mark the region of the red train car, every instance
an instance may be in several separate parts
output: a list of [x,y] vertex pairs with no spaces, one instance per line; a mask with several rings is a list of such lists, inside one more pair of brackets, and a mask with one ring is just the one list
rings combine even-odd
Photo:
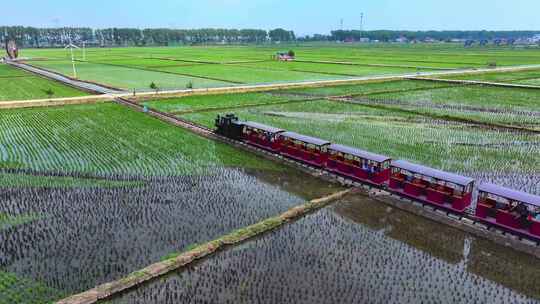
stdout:
[[328,147],[328,152],[327,169],[335,173],[346,176],[353,179],[379,186],[387,182],[390,176],[390,166],[391,160],[389,157],[380,155],[338,144],[333,144]]
[[285,130],[262,124],[248,121],[249,122],[243,122],[244,127],[243,132],[243,139],[247,142],[255,146],[274,152],[278,152],[281,148],[281,144],[279,138],[279,134],[285,132]]
[[461,213],[471,204],[474,187],[474,180],[471,178],[449,173],[400,160],[392,162],[391,167],[392,171],[389,184],[390,189],[402,195],[422,201],[456,212]]
[[304,162],[317,167],[321,167],[325,166],[328,156],[327,148],[330,144],[330,142],[316,138],[299,134],[294,132],[284,132],[279,134],[279,140],[281,147],[281,154],[288,157]]
[[540,197],[523,192],[514,190],[491,184],[482,184],[479,188],[478,200],[476,210],[476,218],[481,221],[491,225],[499,226],[519,234],[524,235],[540,240]]

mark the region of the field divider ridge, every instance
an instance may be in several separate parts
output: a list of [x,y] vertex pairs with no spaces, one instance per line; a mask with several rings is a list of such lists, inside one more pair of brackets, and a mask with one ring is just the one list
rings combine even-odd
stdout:
[[106,85],[95,82],[79,80],[69,76],[53,71],[40,67],[35,66],[24,62],[7,61],[6,63],[16,68],[21,69],[44,78],[59,82],[77,89],[95,94],[112,94],[125,92],[123,90]]
[[252,103],[240,105],[233,106],[211,107],[197,109],[173,111],[167,113],[176,115],[180,115],[196,113],[217,111],[226,110],[230,110],[248,108],[261,107],[275,105],[279,105],[296,103],[300,103],[321,100],[325,97],[313,97],[315,98],[296,99],[283,101],[262,103]]
[[24,100],[4,101],[0,102],[0,109],[32,108],[37,107],[49,107],[69,105],[88,104],[100,103],[113,101],[114,97],[108,94],[102,95],[96,95],[76,97],[53,98],[49,99],[40,99]]
[[507,131],[520,132],[534,134],[540,134],[540,130],[532,129],[523,127],[501,124],[487,122],[444,114],[427,113],[420,111],[396,107],[391,105],[381,103],[374,100],[373,101],[367,100],[360,100],[347,97],[336,97],[330,96],[325,99],[336,103],[337,102],[363,106],[378,109],[417,115],[440,120],[462,123],[474,125],[491,129],[497,129]]
[[137,271],[133,272],[125,277],[115,281],[103,284],[82,293],[74,295],[56,302],[56,304],[93,304],[127,290],[186,266],[196,261],[210,256],[218,252],[250,240],[281,227],[286,224],[292,222],[331,204],[332,203],[358,190],[351,188],[320,198],[312,200],[302,205],[294,207],[278,216],[268,218],[250,226],[236,230],[222,237],[198,246],[190,250],[168,258],[164,260]]
[[477,85],[497,87],[511,88],[534,89],[540,89],[540,86],[520,84],[509,83],[493,82],[483,81],[469,80],[447,79],[436,78],[428,77],[410,77],[406,80],[416,80],[436,82],[449,83],[469,85]]
[[[147,109],[147,114],[163,121],[177,126],[206,138],[218,141],[260,156],[270,160],[279,162],[296,168],[306,173],[329,182],[341,185],[347,187],[363,188],[371,196],[375,196],[383,194],[389,197],[396,197],[381,187],[375,187],[371,185],[362,184],[335,174],[326,170],[322,170],[255,147],[245,143],[227,138],[216,134],[210,129],[195,122],[166,113],[151,109]],[[420,216],[426,216],[424,210],[426,208],[435,212],[441,212],[447,215],[446,221],[456,221],[450,225],[458,228],[462,228],[479,236],[487,238],[500,244],[506,246],[510,246],[522,252],[533,255],[540,258],[540,243],[536,243],[525,239],[519,239],[519,237],[513,234],[507,234],[499,235],[496,231],[483,226],[470,217],[471,213],[465,214],[465,216],[458,216],[448,213],[441,209],[435,208],[430,203],[416,203],[406,209]],[[142,106],[132,101],[118,98],[117,102],[139,111],[144,111]],[[408,204],[413,201],[399,196],[399,201]],[[464,223],[467,227],[463,228]]]
[[[527,70],[540,68],[540,65],[527,65],[510,67],[477,69],[453,71],[433,72],[426,72],[413,74],[374,76],[329,80],[307,81],[280,83],[245,85],[199,89],[192,89],[170,90],[155,92],[137,93],[136,98],[159,98],[159,96],[168,97],[179,97],[195,95],[225,94],[268,91],[284,89],[302,88],[365,83],[376,82],[382,82],[394,80],[400,80],[415,79],[420,77],[476,74],[480,74],[488,72],[507,72]],[[101,86],[98,84],[76,80],[62,74],[24,63],[8,61],[8,64],[34,73],[50,79],[56,80],[83,90],[91,90],[95,92],[115,94],[118,97],[131,97],[131,94],[126,92],[118,92],[118,89],[114,90]]]
[[457,70],[457,68],[453,68],[431,67],[419,66],[407,65],[403,65],[381,64],[377,64],[361,63],[355,62],[333,61],[325,61],[309,60],[295,59],[296,62],[304,63],[327,64],[341,65],[358,66],[374,67],[389,68],[399,68],[416,69],[435,70],[446,71]]
[[216,81],[233,84],[244,84],[246,83],[228,80],[219,78],[203,76],[199,76],[187,73],[182,73],[151,68],[139,66],[133,66],[117,64],[107,63],[101,62],[83,61],[79,62],[85,62],[93,64],[97,64],[109,66],[120,67],[129,69],[138,70],[157,73],[162,73],[172,75],[184,76],[187,77],[203,79]]

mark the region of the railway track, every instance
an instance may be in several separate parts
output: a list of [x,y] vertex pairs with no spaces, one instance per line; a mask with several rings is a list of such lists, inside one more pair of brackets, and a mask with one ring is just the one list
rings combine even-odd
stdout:
[[[282,156],[260,148],[255,147],[244,142],[232,139],[217,134],[211,129],[188,120],[175,116],[171,114],[152,109],[147,109],[135,102],[122,98],[116,98],[115,102],[134,109],[166,122],[177,126],[209,139],[216,140],[265,157],[266,158],[279,161],[321,178],[338,183],[344,186],[361,188],[370,193],[374,194],[375,198],[382,196],[379,200],[384,203],[388,203],[398,208],[424,216],[432,219],[435,217],[443,217],[446,221],[439,221],[455,227],[460,227],[467,226],[465,230],[471,233],[483,236],[487,238],[502,244],[508,244],[509,241],[518,241],[523,245],[530,247],[529,251],[523,250],[540,258],[540,243],[531,240],[511,233],[503,231],[495,227],[490,227],[474,219],[475,208],[472,206],[465,210],[465,214],[461,214],[455,213],[443,208],[438,207],[428,203],[402,197],[389,191],[386,186],[377,186],[365,184],[351,179],[347,177],[288,158]],[[403,204],[388,202],[388,199],[401,202]]]
[[[540,243],[529,240],[518,235],[503,231],[497,228],[488,226],[475,220],[472,216],[475,213],[472,207],[466,210],[464,215],[455,214],[445,209],[434,206],[430,204],[404,198],[390,192],[384,187],[377,187],[361,183],[319,168],[317,168],[247,144],[243,142],[231,139],[214,133],[211,129],[190,121],[171,114],[152,109],[147,108],[137,103],[122,97],[115,97],[114,100],[117,103],[147,114],[163,121],[190,131],[201,136],[235,146],[244,150],[258,154],[267,158],[280,161],[296,167],[304,171],[325,179],[336,181],[342,185],[362,188],[368,191],[382,191],[385,197],[392,198],[398,201],[404,202],[414,208],[417,207],[420,211],[416,212],[408,207],[391,204],[399,208],[421,215],[426,217],[425,212],[433,216],[445,217],[449,221],[452,226],[466,226],[468,232],[475,233],[502,244],[506,245],[513,242],[514,247],[526,246],[522,251],[532,254],[540,258]],[[76,86],[81,85],[81,89],[87,89],[88,83],[70,81],[69,85]],[[52,79],[63,82],[68,77],[58,78],[56,76]],[[48,73],[40,74],[46,77],[57,74],[46,71]],[[381,202],[386,202],[382,198]],[[18,66],[23,69],[27,68]]]

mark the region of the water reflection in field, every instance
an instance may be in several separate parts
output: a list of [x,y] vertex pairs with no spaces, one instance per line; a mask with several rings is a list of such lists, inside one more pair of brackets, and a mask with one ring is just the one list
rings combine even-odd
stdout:
[[461,232],[413,215],[396,210],[362,196],[353,196],[342,202],[241,246],[226,251],[161,280],[155,281],[113,299],[111,303],[537,303],[532,297],[539,297],[538,287],[532,283],[537,282],[540,261],[478,239]]

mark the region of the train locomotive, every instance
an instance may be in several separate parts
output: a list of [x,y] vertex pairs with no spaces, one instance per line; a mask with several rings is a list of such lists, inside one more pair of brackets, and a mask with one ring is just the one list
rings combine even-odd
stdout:
[[[535,195],[487,183],[476,185],[476,181],[472,178],[431,168],[401,160],[394,160],[390,157],[347,146],[332,143],[326,140],[308,136],[255,122],[243,121],[233,114],[218,116],[215,122],[215,133],[265,150],[344,177],[359,182],[385,189],[397,195],[432,205],[456,214],[469,217],[490,226],[494,226],[529,239],[540,241],[540,196]],[[476,202],[475,210],[470,214],[466,211]]]

